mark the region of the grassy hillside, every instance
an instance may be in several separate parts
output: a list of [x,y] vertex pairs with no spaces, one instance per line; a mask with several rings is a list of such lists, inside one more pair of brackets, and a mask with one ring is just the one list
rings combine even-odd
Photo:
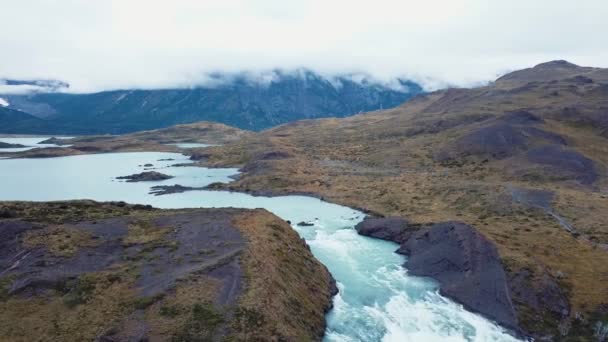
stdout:
[[319,340],[324,332],[325,324],[324,314],[330,305],[335,286],[329,272],[312,255],[305,243],[288,224],[265,210],[216,209],[158,210],[148,206],[84,201],[42,203],[0,202],[0,341],[38,341],[144,340],[163,341],[252,340]]
[[591,337],[597,322],[607,320],[608,290],[608,152],[608,69],[580,67],[561,60],[506,75],[488,86],[472,89],[449,89],[419,96],[397,108],[340,119],[306,120],[284,125],[223,146],[205,149],[198,154],[204,165],[240,165],[245,175],[228,187],[241,191],[308,192],[342,204],[363,208],[382,215],[399,215],[419,223],[459,220],[474,226],[497,245],[509,278],[511,297],[516,306],[521,326],[533,336]]

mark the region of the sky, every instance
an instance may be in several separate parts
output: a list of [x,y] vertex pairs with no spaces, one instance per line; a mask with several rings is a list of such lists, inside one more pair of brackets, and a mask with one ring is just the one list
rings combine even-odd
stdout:
[[0,0],[0,78],[49,78],[70,82],[72,91],[83,92],[122,88],[154,88],[197,85],[205,82],[205,74],[214,71],[235,72],[244,70],[260,72],[278,68],[284,69],[309,68],[327,75],[365,71],[380,81],[402,76],[418,81],[430,89],[447,85],[471,86],[490,81],[507,72],[555,59],[565,59],[580,65],[608,67],[608,0],[377,0],[369,1],[347,0],[174,0]]

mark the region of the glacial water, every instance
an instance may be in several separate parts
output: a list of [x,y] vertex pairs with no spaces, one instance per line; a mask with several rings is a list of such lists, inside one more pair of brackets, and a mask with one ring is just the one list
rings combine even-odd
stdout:
[[[201,186],[215,182],[230,182],[230,176],[237,173],[237,169],[210,169],[191,167],[171,167],[172,164],[186,162],[188,158],[179,154],[148,152],[89,155],[44,159],[0,159],[0,200],[31,200],[36,201],[82,199],[92,199],[100,201],[120,200],[132,203],[150,204],[162,208],[228,207],[251,208],[265,208],[284,219],[291,221],[300,235],[306,239],[316,257],[325,264],[337,280],[340,293],[334,298],[334,308],[327,316],[328,326],[325,341],[514,341],[515,339],[498,326],[478,315],[468,312],[459,305],[439,295],[436,284],[428,279],[410,276],[402,267],[404,257],[394,253],[398,245],[392,243],[360,236],[353,228],[364,216],[361,212],[305,196],[257,197],[239,193],[208,191],[196,191],[154,197],[148,193],[152,185],[180,184],[187,186]],[[146,163],[152,163],[157,171],[174,176],[176,178],[158,182],[129,183],[117,181],[115,177],[142,172]],[[315,226],[301,227],[294,225],[301,221],[311,221]]]

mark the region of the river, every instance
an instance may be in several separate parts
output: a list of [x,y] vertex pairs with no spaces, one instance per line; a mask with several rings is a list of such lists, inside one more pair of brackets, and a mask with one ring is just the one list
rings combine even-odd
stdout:
[[[195,191],[159,196],[149,195],[150,186],[176,184],[199,187],[215,182],[229,182],[232,176],[239,172],[235,169],[210,169],[195,167],[171,167],[172,164],[188,162],[187,157],[176,153],[138,152],[88,155],[43,159],[0,159],[0,200],[48,201],[53,200],[87,199],[147,204],[162,208],[231,207],[246,208],[265,208],[283,219],[291,221],[294,229],[308,242],[315,257],[325,264],[337,281],[340,292],[334,299],[334,308],[327,316],[326,341],[513,341],[517,340],[497,325],[481,316],[467,311],[460,305],[439,295],[436,283],[429,279],[410,276],[402,266],[404,257],[395,253],[397,244],[357,235],[354,227],[365,215],[353,209],[304,196],[258,197],[245,194],[220,191]],[[152,168],[176,178],[157,182],[128,183],[116,180],[116,177],[142,172],[146,163],[154,164]],[[312,226],[296,226],[301,221],[312,222]]]

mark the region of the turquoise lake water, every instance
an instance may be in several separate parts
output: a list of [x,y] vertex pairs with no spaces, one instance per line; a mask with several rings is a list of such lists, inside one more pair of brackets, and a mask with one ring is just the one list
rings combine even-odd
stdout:
[[[326,265],[337,281],[340,292],[334,299],[334,308],[327,316],[326,341],[516,341],[495,323],[465,310],[459,305],[439,295],[436,284],[428,279],[409,276],[403,267],[404,257],[395,253],[396,244],[358,235],[353,227],[365,216],[356,210],[304,196],[254,197],[246,194],[214,191],[196,191],[154,197],[148,193],[151,186],[179,184],[186,186],[202,186],[215,182],[230,182],[230,176],[238,173],[236,169],[211,169],[192,167],[171,167],[172,164],[187,162],[188,157],[172,153],[140,152],[74,156],[45,159],[0,159],[0,200],[30,200],[35,201],[87,199],[147,204],[162,208],[227,207],[250,208],[264,208],[293,223],[296,231],[308,242],[314,255]],[[142,172],[146,163],[151,163],[156,170],[176,177],[165,181],[132,183],[117,181],[116,177]],[[299,221],[311,221],[315,226],[301,227],[295,226]]]

